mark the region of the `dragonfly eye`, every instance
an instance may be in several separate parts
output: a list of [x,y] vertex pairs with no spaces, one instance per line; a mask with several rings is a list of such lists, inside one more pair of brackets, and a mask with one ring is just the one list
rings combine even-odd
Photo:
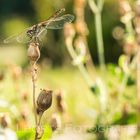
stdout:
[[28,30],[27,32],[27,36],[32,37],[33,35],[33,30]]

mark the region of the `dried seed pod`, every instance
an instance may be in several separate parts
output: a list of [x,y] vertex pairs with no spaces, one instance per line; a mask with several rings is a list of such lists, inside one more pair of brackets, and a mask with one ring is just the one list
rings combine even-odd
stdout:
[[1,82],[4,78],[4,72],[2,71],[0,71],[0,80]]
[[40,114],[41,114],[45,111],[51,106],[52,102],[52,90],[47,90],[43,89],[40,93],[37,99],[37,113]]
[[137,0],[135,7],[135,11],[137,16],[140,16],[140,0]]
[[8,118],[9,120],[8,116],[4,115],[0,117],[0,124],[3,128],[7,128],[9,123],[9,122]]
[[11,68],[12,72],[12,76],[13,80],[15,80],[19,79],[22,73],[22,68],[19,66],[13,65]]
[[43,130],[42,126],[38,125],[40,126],[37,126],[36,131],[36,136],[37,140],[41,139],[44,133],[44,128]]
[[39,45],[38,43],[30,43],[29,46],[27,53],[30,61],[35,62],[40,58],[40,54]]
[[61,127],[61,122],[60,118],[57,114],[53,114],[51,119],[50,124],[53,132],[54,131],[56,130],[56,129]]
[[75,31],[74,26],[71,22],[71,24],[65,24],[64,28],[64,32],[65,38],[70,38],[68,37],[73,38],[75,35]]
[[65,111],[65,106],[63,100],[63,95],[61,91],[58,91],[56,95],[56,106],[59,112],[64,113]]
[[119,0],[120,8],[120,12],[123,17],[126,13],[127,13],[131,11],[131,8],[127,0]]

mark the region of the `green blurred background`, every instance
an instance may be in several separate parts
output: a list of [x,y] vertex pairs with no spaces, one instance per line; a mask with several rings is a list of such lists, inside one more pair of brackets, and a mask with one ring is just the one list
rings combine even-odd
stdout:
[[[25,60],[25,51],[26,45],[20,44],[16,45],[19,46],[25,46],[21,48],[14,47],[12,49],[10,46],[11,44],[6,45],[2,43],[2,40],[7,37],[21,32],[26,28],[41,21],[45,20],[57,10],[63,7],[67,8],[66,9],[66,13],[74,14],[73,5],[74,7],[74,1],[70,0],[34,0],[11,0],[13,1],[7,0],[1,0],[0,3],[0,34],[1,46],[9,46],[11,51],[8,52],[11,52],[14,48],[17,50],[24,53],[21,58],[22,65],[26,65],[27,61],[26,62],[27,58]],[[119,21],[119,11],[118,4],[117,0],[105,0],[105,3],[102,15],[103,32],[105,51],[105,55],[106,63],[112,62],[117,63],[118,58],[119,56],[122,52],[122,48],[120,44],[120,43],[113,38],[112,33],[113,29],[117,26],[121,24]],[[43,57],[48,58],[49,62],[54,66],[58,66],[68,63],[66,64],[70,63],[69,58],[70,58],[68,53],[65,47],[63,32],[63,30],[50,30],[47,35],[46,40],[40,45],[45,46],[41,48],[42,55],[40,60],[42,60],[45,58]],[[89,31],[90,31],[88,35],[88,45],[91,52],[94,63],[98,64],[96,40],[95,32],[94,17],[94,16],[89,7],[87,3],[85,11],[85,18]],[[5,56],[6,51],[6,47],[5,48],[1,48],[2,50],[0,56]],[[14,52],[13,50],[14,56],[19,54]]]

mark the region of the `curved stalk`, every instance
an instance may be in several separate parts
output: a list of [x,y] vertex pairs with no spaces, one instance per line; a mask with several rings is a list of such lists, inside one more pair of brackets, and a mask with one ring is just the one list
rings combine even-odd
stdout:
[[[81,63],[77,64],[77,65],[81,73],[88,84],[90,88],[91,87],[95,85],[94,84],[91,78],[86,69],[82,63]],[[68,41],[67,39],[67,43],[65,44],[67,44],[67,48],[73,60],[75,60],[77,58],[77,54],[75,52],[73,48],[72,41],[72,40],[70,37]]]
[[104,0],[98,0],[97,3],[97,5],[94,0],[88,0],[89,5],[92,11],[95,15],[95,21],[96,39],[98,51],[98,57],[101,70],[104,70],[105,69],[105,65],[104,50],[103,36],[102,31],[102,25],[101,14],[104,2]]

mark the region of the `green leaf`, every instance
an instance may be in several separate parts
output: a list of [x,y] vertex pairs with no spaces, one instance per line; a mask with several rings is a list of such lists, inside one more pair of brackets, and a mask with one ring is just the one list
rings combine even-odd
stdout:
[[49,140],[51,138],[52,134],[52,130],[50,126],[49,125],[45,125],[44,128],[44,133],[41,139],[42,140]]
[[121,117],[117,119],[112,123],[115,124],[125,125],[128,124],[132,124],[136,123],[137,120],[136,115],[137,114],[132,113],[128,113],[130,114],[126,114],[125,116],[119,116]]
[[[33,140],[35,135],[35,128],[30,128],[32,129],[21,130],[16,132],[18,139],[19,140]],[[52,134],[52,130],[50,126],[49,125],[45,125],[44,128],[44,133],[41,139],[39,140],[49,140]]]
[[35,129],[33,128],[30,129],[22,130],[16,132],[18,139],[19,140],[29,140],[33,139],[33,138],[35,134]]

